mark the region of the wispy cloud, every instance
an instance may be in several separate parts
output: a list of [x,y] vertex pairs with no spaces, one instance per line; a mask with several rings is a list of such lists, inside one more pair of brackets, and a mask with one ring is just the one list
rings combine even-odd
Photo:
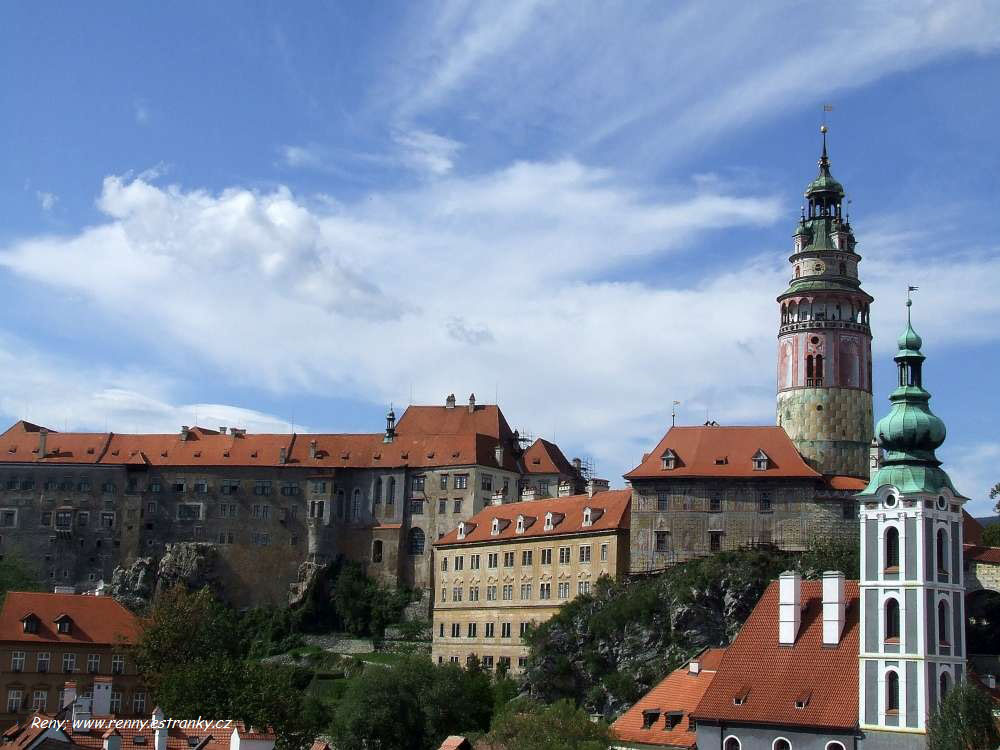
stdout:
[[36,191],[36,197],[43,211],[49,212],[54,209],[59,199],[54,193],[42,191]]
[[453,159],[463,145],[458,142],[428,131],[418,130],[396,132],[393,139],[402,149],[402,162],[415,169],[426,172],[434,176],[441,176],[451,171],[453,167]]
[[133,116],[136,123],[142,126],[147,125],[150,121],[151,117],[151,113],[147,103],[142,100],[136,100],[133,104]]

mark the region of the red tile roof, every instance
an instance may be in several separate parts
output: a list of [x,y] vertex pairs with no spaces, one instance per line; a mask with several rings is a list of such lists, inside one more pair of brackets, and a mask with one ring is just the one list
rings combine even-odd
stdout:
[[[691,727],[689,717],[700,701],[714,678],[725,648],[708,649],[693,660],[699,662],[701,668],[697,674],[692,674],[688,664],[674,671],[635,704],[612,725],[612,733],[619,741],[658,746],[683,747],[694,747],[696,743],[696,731]],[[670,730],[666,728],[667,715],[679,711],[682,715],[680,722]],[[657,720],[648,728],[644,728],[645,711],[658,711]]]
[[22,420],[17,422],[0,435],[0,462],[13,462],[22,463],[42,460],[49,463],[75,463],[92,464],[98,462],[107,445],[109,433],[58,433],[48,429],[45,449],[46,455],[43,459],[39,458],[39,452],[42,427]]
[[[557,536],[584,532],[589,533],[630,528],[631,490],[612,490],[593,495],[576,495],[563,498],[539,500],[488,506],[464,522],[467,527],[474,526],[462,540],[458,539],[459,529],[453,529],[435,543],[434,547],[546,536]],[[587,507],[604,511],[588,527],[583,526],[584,512]],[[551,530],[544,530],[545,515],[550,512],[564,515]],[[516,533],[516,521],[520,514],[533,521],[520,534]],[[490,534],[494,517],[507,522],[497,536]]]
[[466,738],[462,736],[448,736],[440,746],[439,750],[469,750],[472,746]]
[[828,484],[832,489],[839,490],[862,491],[869,483],[865,480],[852,477],[842,476],[832,476],[827,479]]
[[984,527],[980,522],[963,509],[962,513],[963,521],[963,539],[966,544],[980,545],[982,542]]
[[396,435],[436,435],[483,434],[507,442],[513,439],[513,433],[504,416],[497,405],[477,405],[471,412],[467,405],[458,404],[454,407],[417,405],[408,407],[398,421],[396,427]]
[[[762,723],[844,729],[854,729],[858,722],[859,591],[857,581],[845,582],[846,622],[840,642],[836,647],[822,646],[822,581],[802,581],[801,595],[804,605],[798,637],[793,646],[778,646],[778,582],[774,580],[769,586],[723,657],[715,678],[694,713],[698,721],[737,723]],[[745,703],[734,705],[733,696],[744,690],[748,691]],[[807,706],[801,709],[795,707],[796,698],[809,693]]]
[[[698,426],[694,427],[672,427],[655,447],[638,466],[624,476],[628,479],[642,479],[684,477],[795,477],[820,479],[820,475],[806,464],[783,428],[766,426]],[[769,467],[765,470],[754,470],[752,459],[759,449],[769,457]],[[670,449],[676,456],[675,469],[662,469],[662,456]]]
[[[135,642],[139,634],[139,619],[111,597],[99,596],[34,592],[8,592],[0,612],[0,642],[28,642],[98,644],[114,645],[122,641]],[[58,633],[54,621],[62,614],[67,614],[72,620],[71,633]],[[37,632],[28,634],[23,631],[22,618],[33,613],[39,620]]]
[[569,462],[557,445],[539,437],[524,453],[522,457],[523,468],[525,474],[562,474],[576,477],[579,473],[575,467]]
[[977,562],[1000,565],[1000,547],[994,547],[970,544],[963,545],[965,559]]

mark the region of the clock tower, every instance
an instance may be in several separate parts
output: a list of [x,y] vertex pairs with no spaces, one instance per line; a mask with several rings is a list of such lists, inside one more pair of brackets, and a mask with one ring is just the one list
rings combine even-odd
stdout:
[[873,298],[861,289],[858,272],[861,257],[856,251],[856,244],[848,215],[843,211],[844,189],[831,175],[825,126],[821,128],[823,143],[818,175],[806,188],[802,214],[794,234],[794,250],[789,259],[793,271],[788,289],[777,298],[781,317],[778,336],[777,419],[808,463],[821,474],[869,478],[869,450],[873,433],[869,308]]

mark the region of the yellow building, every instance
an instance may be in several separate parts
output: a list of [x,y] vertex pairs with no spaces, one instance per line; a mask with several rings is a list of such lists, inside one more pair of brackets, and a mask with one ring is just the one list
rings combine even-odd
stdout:
[[615,490],[602,493],[488,506],[434,544],[434,561],[437,586],[435,591],[432,656],[439,664],[450,661],[464,664],[471,655],[478,657],[486,668],[504,667],[516,673],[525,667],[528,650],[521,639],[530,624],[546,621],[565,603],[582,593],[588,593],[603,574],[617,579],[629,569],[629,526],[631,490]]

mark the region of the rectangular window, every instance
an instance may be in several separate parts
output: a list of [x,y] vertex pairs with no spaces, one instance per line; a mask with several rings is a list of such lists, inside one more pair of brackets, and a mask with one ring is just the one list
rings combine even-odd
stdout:
[[591,585],[590,581],[580,581],[578,584],[578,594],[589,594],[591,589]]
[[38,712],[43,711],[47,708],[48,689],[37,689],[33,691],[32,704],[32,710]]
[[561,600],[567,599],[569,596],[570,584],[567,582],[561,582],[558,586],[558,598]]
[[409,503],[410,514],[415,516],[419,515],[423,515],[423,510],[424,504],[423,500],[419,499],[411,499]]
[[65,673],[74,673],[76,670],[76,655],[72,653],[64,653],[62,661],[63,671]]
[[519,629],[519,635],[523,638],[527,633],[531,623],[525,622],[521,622]]
[[461,555],[457,555],[454,559],[454,570],[459,571],[464,569],[464,557]]
[[447,509],[447,499],[441,498],[438,502],[438,514],[442,514],[446,513]]
[[498,566],[498,553],[488,553],[488,568],[492,569],[496,569]]
[[479,601],[479,586],[471,586],[469,590],[469,602],[475,601]]
[[474,554],[470,556],[470,569],[476,570],[480,569],[480,554]]
[[115,525],[115,512],[101,512],[101,527],[105,529],[113,529]]
[[539,497],[548,497],[549,493],[550,482],[547,480],[541,480],[537,482],[537,492]]
[[100,663],[101,659],[99,654],[89,654],[87,660],[87,672],[90,674],[97,674],[100,670]]
[[452,592],[452,600],[455,602],[462,602],[462,587],[453,587]]
[[439,637],[444,638],[445,636],[445,625],[443,622],[439,624]]
[[454,489],[467,489],[468,485],[468,475],[463,474],[461,475],[456,475],[454,479]]
[[761,492],[758,499],[758,510],[761,512],[770,512],[772,509],[770,496],[770,492]]
[[[551,599],[551,583],[545,582],[539,584],[539,600],[546,600]],[[526,598],[524,595],[525,584],[522,584],[522,598]],[[530,585],[528,585],[529,596],[530,598]]]
[[846,500],[842,505],[842,518],[845,520],[853,520],[856,518],[857,514],[855,503]]
[[559,564],[570,564],[570,547],[559,547]]
[[440,475],[440,490],[448,490],[448,478],[449,478],[447,474],[442,474],[444,475]]
[[253,532],[251,535],[251,543],[254,545],[263,546],[267,546],[271,544],[271,538],[269,533]]
[[710,498],[709,504],[709,508],[710,512],[721,512],[722,508],[722,499],[720,493],[713,493]]
[[669,503],[670,497],[668,493],[660,492],[657,496],[657,510],[661,512],[665,511],[669,511]]
[[281,489],[281,496],[296,496],[300,494],[300,487],[297,483],[289,482],[283,482]]
[[443,602],[447,601],[447,589],[446,587],[442,587],[441,592],[441,601]]
[[425,476],[413,476],[411,482],[412,480],[412,491],[415,493],[423,493],[425,486]]
[[552,548],[541,549],[541,565],[550,565],[552,562]]
[[446,556],[442,556],[441,563],[441,571],[446,572],[448,571],[448,559]]
[[667,552],[669,549],[669,531],[655,531],[655,546],[657,552]]
[[37,654],[36,667],[38,673],[46,673],[49,671],[50,663],[50,654],[47,652],[40,652]]
[[487,601],[496,601],[497,597],[497,588],[495,585],[487,586],[486,595]]
[[205,480],[196,480],[194,483],[194,492],[200,494],[206,494],[208,491],[208,482]]
[[521,562],[522,566],[531,566],[532,562],[533,554],[531,550],[523,550],[522,553],[522,560]]
[[181,493],[185,492],[186,486],[185,481],[174,481],[171,486],[172,491],[176,493]]
[[181,503],[177,505],[177,519],[182,521],[189,520],[201,520],[201,504],[185,503]]
[[52,523],[52,511],[43,511],[41,514],[41,518],[40,525],[44,527],[51,527]]
[[609,546],[606,542],[605,544],[601,544],[600,551],[600,559],[603,563],[608,560],[608,556]]
[[110,705],[112,715],[121,713],[122,703],[122,693],[119,691],[112,691]]
[[157,504],[154,500],[147,503],[146,511],[148,515],[155,515],[157,512]]
[[[79,511],[77,514],[77,526],[83,528],[87,527],[89,524],[89,517],[90,515],[88,511]],[[5,517],[8,512],[4,510],[3,514]],[[5,522],[3,525],[7,525]]]
[[456,498],[453,502],[453,513],[462,513],[462,499]]
[[158,493],[162,492],[162,482],[159,480],[152,480],[149,485],[149,491],[152,493]]
[[451,636],[456,638],[461,636],[461,632],[460,627],[460,623],[451,623]]
[[529,583],[522,583],[520,589],[520,600],[528,600],[532,598],[532,585]]
[[56,520],[56,524],[55,528],[58,530],[66,530],[70,529],[72,522],[72,511],[57,511],[55,516]]
[[508,584],[503,586],[502,592],[503,600],[505,601],[509,601],[513,600],[513,584]]
[[24,668],[25,658],[25,651],[12,651],[11,656],[11,671],[16,672],[22,672]]
[[515,553],[512,551],[508,552],[504,552],[504,568],[513,568],[515,563]]
[[477,633],[477,623],[468,623],[467,630],[467,637],[471,638],[476,637]]
[[489,474],[481,474],[481,490],[492,492],[493,477]]
[[591,545],[581,545],[579,549],[579,561],[582,563],[587,563],[591,562]]
[[[489,622],[484,624],[484,636],[487,638],[491,638],[495,637],[495,623]],[[489,657],[484,657],[484,663],[486,658],[491,658]]]
[[511,623],[507,622],[501,624],[501,638],[511,638]]
[[8,690],[7,713],[16,713],[21,710],[23,701],[23,691],[19,689],[13,688]]
[[146,699],[146,693],[141,691],[135,693],[133,696],[133,713],[141,715],[145,713]]
[[272,480],[255,480],[254,489],[254,494],[258,496],[269,496],[272,492]]
[[238,480],[229,479],[221,480],[220,487],[220,492],[224,495],[233,495],[238,494],[240,484]]
[[717,552],[721,550],[722,546],[722,531],[709,531],[710,541],[710,551]]

